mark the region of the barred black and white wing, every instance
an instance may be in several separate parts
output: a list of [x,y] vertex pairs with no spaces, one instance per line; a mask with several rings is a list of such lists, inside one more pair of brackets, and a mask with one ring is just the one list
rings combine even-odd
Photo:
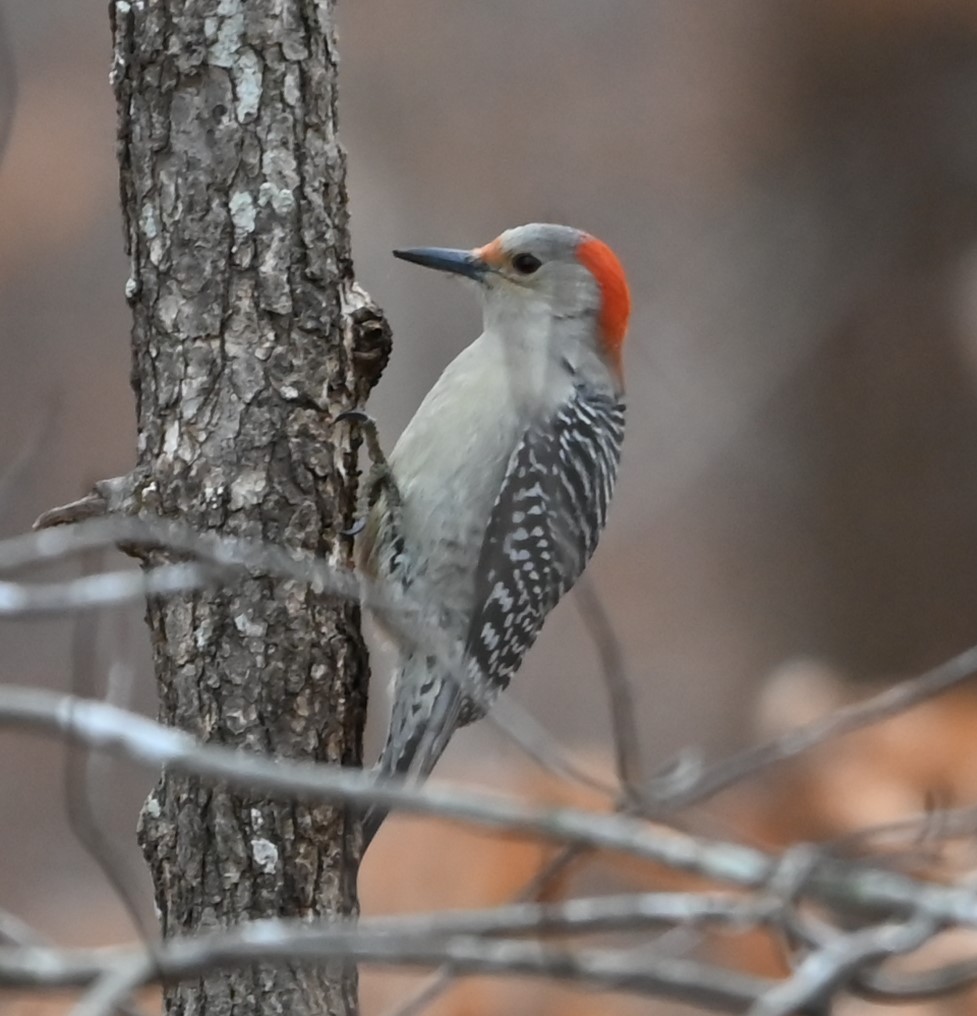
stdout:
[[[466,647],[473,679],[492,691],[504,688],[534,642],[548,614],[579,577],[598,544],[613,493],[624,430],[624,405],[610,394],[595,394],[578,387],[555,415],[531,427],[513,453],[484,538],[476,578],[476,597]],[[463,722],[481,715],[485,705],[476,701],[463,711]]]
[[[436,658],[414,653],[402,661],[387,739],[378,767],[379,773],[426,776],[443,752],[455,728],[483,715],[495,694],[506,686],[535,640],[549,612],[576,581],[592,555],[605,524],[616,477],[624,428],[624,405],[610,395],[592,394],[579,387],[555,415],[529,428],[511,455],[481,546],[475,581],[475,599],[466,642],[467,684],[442,671]],[[364,845],[369,842],[386,816],[386,807],[373,807],[363,821]]]

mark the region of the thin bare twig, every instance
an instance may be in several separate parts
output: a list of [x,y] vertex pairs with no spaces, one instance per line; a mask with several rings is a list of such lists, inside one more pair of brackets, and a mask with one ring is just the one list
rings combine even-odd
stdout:
[[4,942],[19,946],[50,946],[50,940],[35,929],[29,924],[17,916],[5,910],[0,910],[0,943]]
[[[64,761],[65,808],[69,824],[77,839],[98,866],[119,900],[141,940],[150,948],[152,938],[141,917],[135,895],[126,879],[126,864],[115,844],[107,837],[94,813],[90,790],[92,754],[83,742],[73,741],[68,743]],[[71,646],[72,690],[77,702],[95,694],[96,649],[98,626],[77,615],[73,625]]]
[[789,1016],[826,999],[840,986],[850,979],[865,965],[918,948],[935,930],[933,922],[926,918],[918,917],[904,923],[893,923],[862,929],[849,934],[839,934],[821,948],[805,958],[790,978],[768,990],[749,1010],[749,1016]]
[[562,776],[598,793],[609,801],[614,801],[617,796],[615,787],[603,779],[588,772],[576,762],[570,753],[564,749],[551,733],[528,712],[509,698],[500,697],[492,706],[485,718],[510,739],[515,741],[533,761],[546,771],[558,777]]
[[967,681],[977,675],[977,646],[973,646],[948,661],[917,677],[901,682],[866,700],[837,710],[824,718],[789,732],[763,745],[747,749],[717,764],[683,786],[658,797],[655,812],[657,816],[710,798],[763,769],[796,756],[828,741],[900,714]]
[[151,546],[204,559],[192,563],[162,564],[148,571],[128,570],[51,583],[0,582],[0,618],[38,617],[98,609],[137,601],[147,596],[171,595],[228,583],[254,573],[306,582],[321,592],[382,609],[387,623],[405,637],[422,646],[427,654],[436,656],[447,672],[464,685],[466,694],[486,706],[490,720],[535,761],[558,777],[567,777],[612,799],[616,791],[602,780],[584,771],[533,717],[509,698],[493,702],[489,688],[474,685],[474,677],[463,664],[461,646],[450,644],[427,606],[394,588],[366,580],[348,568],[324,559],[251,540],[198,532],[166,521],[111,517],[49,529],[0,542],[0,570],[22,568],[27,564],[68,557],[121,542]]
[[626,803],[641,810],[645,802],[645,780],[633,690],[627,674],[620,643],[607,612],[588,574],[584,573],[576,584],[575,595],[580,615],[597,651],[609,703],[617,774]]
[[[327,765],[265,758],[254,753],[198,742],[190,735],[103,703],[70,701],[68,697],[40,690],[0,687],[0,724],[41,730],[83,740],[92,747],[118,754],[149,768],[166,767],[172,771],[214,779],[235,787],[309,801],[376,804],[417,814],[434,815],[588,847],[624,853],[717,881],[754,889],[766,885],[777,870],[777,861],[763,851],[728,842],[704,840],[624,816],[594,813],[567,807],[546,807],[483,792],[449,789],[433,780],[419,788],[358,770]],[[969,888],[945,886],[859,863],[825,857],[814,867],[805,885],[805,894],[833,905],[884,912],[905,911],[931,917],[936,922],[977,927],[977,892]]]
[[449,965],[440,965],[413,994],[387,1011],[383,1016],[419,1016],[439,998],[459,982],[460,978],[457,972]]
[[860,996],[873,1001],[895,1003],[930,1000],[961,991],[977,983],[977,960],[971,959],[945,964],[931,970],[902,974],[881,970],[861,972],[851,985],[852,991]]
[[71,1012],[70,1016],[114,1016],[117,1011],[127,1006],[130,996],[144,984],[151,982],[158,967],[156,956],[152,953],[148,952],[127,963],[121,963],[107,970],[95,979],[90,988]]
[[[452,665],[457,647],[443,646],[443,637],[424,615],[423,605],[412,604],[388,590],[376,588],[334,564],[255,542],[196,533],[168,523],[116,518],[39,532],[0,542],[0,569],[18,567],[33,561],[63,557],[92,546],[104,546],[122,540],[164,545],[174,550],[203,556],[212,564],[259,571],[309,582],[316,588],[381,607],[389,618],[401,618],[401,628],[440,656],[450,672],[462,675],[465,668]],[[765,744],[739,753],[696,776],[685,777],[657,795],[652,812],[659,816],[706,800],[764,768],[797,755],[827,741],[901,713],[970,679],[977,671],[977,647],[972,647],[939,667]],[[77,606],[127,601],[149,593],[162,594],[214,582],[220,573],[193,565],[165,565],[145,575],[135,572],[93,577],[80,587],[0,585],[0,613],[73,609]],[[515,736],[519,744],[534,738]]]
[[517,900],[522,901],[538,900],[544,896],[549,890],[550,885],[566,871],[574,862],[587,853],[587,849],[579,845],[570,845],[564,847],[543,865],[526,884],[517,896]]
[[[390,1010],[385,1016],[417,1016],[453,985],[458,979],[457,973],[448,965],[444,965],[433,973],[425,983],[420,986],[416,992]],[[539,870],[533,876],[516,896],[517,902],[526,902],[536,900],[544,893],[551,882],[566,870],[565,869],[586,850],[578,846],[567,846],[562,848]]]
[[605,949],[573,949],[531,941],[446,932],[452,924],[460,928],[465,920],[433,915],[422,920],[408,918],[356,923],[339,921],[314,927],[299,921],[258,921],[206,935],[165,940],[151,961],[144,951],[112,949],[87,950],[0,949],[0,983],[23,986],[67,987],[99,984],[88,998],[84,1016],[101,1016],[138,987],[151,981],[172,982],[211,971],[260,962],[306,963],[341,957],[372,963],[425,967],[447,962],[462,973],[518,974],[575,981],[603,988],[656,996],[681,998],[715,1008],[739,1011],[770,987],[770,982],[696,962],[644,955],[627,958]]
[[[95,520],[75,526],[39,532],[0,542],[0,569],[18,567],[34,561],[67,556],[93,546],[104,546],[120,541],[164,545],[169,549],[204,557],[211,563],[302,580],[327,593],[360,600],[378,607],[408,635],[438,657],[451,673],[466,681],[465,668],[457,665],[458,647],[444,645],[443,635],[425,614],[424,606],[363,581],[356,575],[331,563],[252,541],[201,534],[161,521],[116,518]],[[747,749],[701,773],[669,781],[669,788],[656,794],[651,811],[657,817],[705,800],[764,768],[797,755],[826,741],[905,711],[971,678],[977,671],[977,647],[972,647],[942,666],[759,747]],[[83,587],[26,587],[0,584],[0,612],[73,609],[76,604],[123,602],[149,593],[162,594],[216,581],[220,572],[194,570],[195,565],[168,565],[143,576],[136,572],[94,577]],[[534,740],[534,736],[512,734],[525,749]],[[480,690],[466,685],[466,692],[480,700]]]
[[[370,774],[319,766],[273,762],[254,755],[198,744],[193,738],[99,703],[39,701],[36,692],[10,689],[0,691],[0,722],[21,722],[58,730],[94,748],[115,751],[153,768],[162,765],[244,787],[306,799],[374,803],[424,814],[436,814],[564,841],[572,848],[622,851],[749,889],[765,887],[781,865],[765,853],[736,844],[697,839],[620,816],[587,813],[574,809],[544,809],[483,794],[455,793],[430,784],[421,790],[386,781],[376,783]],[[977,895],[962,888],[936,885],[831,857],[821,851],[797,891],[826,903],[870,909],[883,914],[915,914],[932,923],[958,923],[977,927]],[[359,592],[357,577],[337,574],[330,562],[306,560],[272,548],[251,545],[241,560],[242,541],[211,541],[191,533],[186,540],[205,561],[163,566],[147,575],[123,573],[140,581],[162,572],[163,582],[210,581],[261,570],[263,564],[305,582],[339,583]],[[958,671],[935,682],[930,674],[907,684],[909,695],[879,696],[858,708],[872,707],[871,719],[848,718],[841,723],[812,725],[831,736],[908,707],[963,678]],[[114,969],[93,989],[86,1002],[101,1013],[106,1005],[119,1006],[146,975]],[[487,969],[471,962],[465,950],[444,953],[428,963],[450,968],[451,976]],[[808,970],[807,991],[813,991],[813,968],[823,977],[831,944],[818,946],[797,971]],[[865,958],[831,974],[856,986],[872,979]],[[819,743],[807,727],[800,732],[802,747],[790,742],[791,754]],[[117,576],[93,576],[104,581],[102,596],[112,592]],[[407,623],[413,623],[422,607],[406,606]],[[619,975],[629,958],[613,952]],[[0,567],[4,562],[4,544],[0,543]],[[146,585],[129,587],[145,595]],[[111,525],[113,539],[118,539],[118,526]],[[425,966],[416,953],[413,963]]]
[[92,611],[134,602],[147,596],[160,596],[201,589],[216,582],[220,574],[212,567],[198,564],[160,565],[149,571],[130,570],[109,572],[49,583],[32,583],[0,582],[0,616],[9,619],[24,619]]
[[867,850],[873,841],[888,838],[903,838],[911,836],[918,841],[936,841],[942,843],[955,839],[972,838],[977,834],[977,804],[958,808],[942,807],[888,822],[856,830],[838,837],[824,845],[834,853],[850,853],[856,849]]
[[419,788],[394,779],[380,779],[368,772],[336,766],[268,758],[252,752],[197,741],[191,735],[105,703],[79,700],[45,690],[0,686],[0,725],[40,730],[82,740],[91,747],[124,757],[153,771],[163,766],[175,772],[207,777],[242,789],[328,803],[347,801],[360,805],[376,804],[419,814],[434,815],[595,848],[619,851],[740,885],[755,886],[763,883],[773,862],[764,852],[731,844],[710,843],[623,816],[599,814],[567,807],[542,807],[499,795],[465,789],[452,790],[431,780]]

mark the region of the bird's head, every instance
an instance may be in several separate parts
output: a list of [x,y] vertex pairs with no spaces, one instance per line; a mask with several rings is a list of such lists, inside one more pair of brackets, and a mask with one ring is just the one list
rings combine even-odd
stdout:
[[535,223],[509,229],[484,246],[468,250],[432,247],[413,248],[393,251],[396,258],[466,277],[478,283],[483,297],[487,325],[500,327],[504,331],[527,334],[542,326],[549,337],[589,341],[615,374],[620,375],[622,350],[630,313],[630,293],[622,264],[609,246],[587,233],[568,226]]

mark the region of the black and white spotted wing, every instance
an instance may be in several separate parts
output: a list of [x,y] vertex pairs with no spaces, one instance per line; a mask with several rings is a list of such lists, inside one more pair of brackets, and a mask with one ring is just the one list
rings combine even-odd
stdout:
[[[548,613],[579,577],[595,549],[606,519],[616,477],[624,428],[624,404],[610,395],[594,395],[577,388],[569,401],[551,418],[528,430],[510,458],[500,494],[494,506],[481,551],[476,582],[476,603],[467,640],[467,654],[476,679],[485,681],[490,689],[504,689],[536,638]],[[463,719],[472,719],[484,710],[473,703]]]

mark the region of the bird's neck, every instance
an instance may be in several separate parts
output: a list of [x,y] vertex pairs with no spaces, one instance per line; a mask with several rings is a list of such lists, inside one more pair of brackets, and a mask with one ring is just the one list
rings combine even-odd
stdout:
[[481,341],[494,348],[496,361],[504,365],[517,400],[525,406],[544,411],[555,407],[579,384],[613,387],[613,381],[597,352],[594,334],[595,322],[593,314],[582,312],[578,315],[556,316],[548,304],[542,301],[531,303],[524,301],[516,308],[506,304],[486,306],[484,320],[485,329]]

